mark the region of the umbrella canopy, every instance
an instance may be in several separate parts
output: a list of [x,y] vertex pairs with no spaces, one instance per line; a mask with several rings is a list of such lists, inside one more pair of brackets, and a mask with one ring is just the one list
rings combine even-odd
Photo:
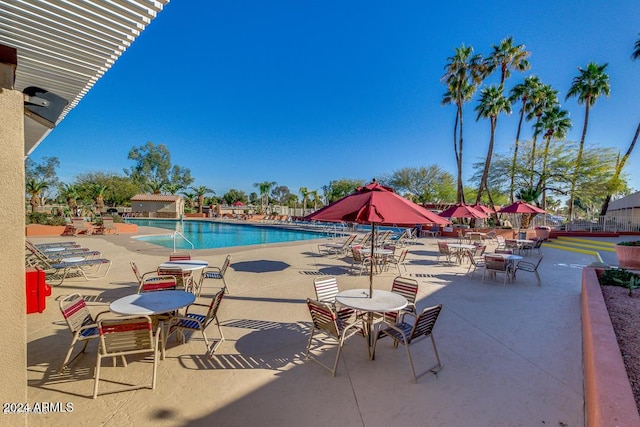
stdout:
[[[372,235],[375,235],[375,225],[397,225],[434,224],[448,224],[449,221],[395,193],[392,188],[381,185],[375,182],[359,188],[354,192],[340,199],[305,217],[306,220],[312,220],[334,222],[340,222],[345,221],[372,225]],[[370,268],[370,287],[369,298],[373,295],[373,261]]]
[[232,206],[245,206],[243,202],[239,201],[235,201],[237,202],[233,202]]
[[473,204],[475,205],[471,205],[471,207],[484,213],[488,215],[489,215],[496,212],[491,208],[481,204]]
[[449,218],[486,218],[489,216],[487,214],[468,205],[461,203],[459,203],[451,207],[440,213],[439,216]]
[[529,213],[531,214],[546,213],[546,211],[533,205],[527,203],[521,200],[514,203],[499,210],[498,212],[503,213]]
[[358,188],[355,192],[305,217],[308,220],[335,222],[348,221],[362,224],[401,225],[430,224],[447,224],[449,221],[395,193],[392,189],[374,182],[366,186]]

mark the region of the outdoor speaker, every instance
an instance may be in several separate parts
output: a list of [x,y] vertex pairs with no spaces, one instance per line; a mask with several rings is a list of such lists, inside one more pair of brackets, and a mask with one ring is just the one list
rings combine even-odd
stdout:
[[25,111],[25,115],[45,126],[51,129],[55,127],[56,122],[69,101],[57,95],[40,88],[31,86],[24,89],[22,94],[26,95],[24,105]]

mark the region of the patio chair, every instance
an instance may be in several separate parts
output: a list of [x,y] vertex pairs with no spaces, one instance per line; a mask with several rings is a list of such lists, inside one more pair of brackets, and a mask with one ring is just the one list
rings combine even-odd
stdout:
[[[417,310],[415,302],[417,298],[417,294],[419,289],[419,284],[417,280],[400,276],[397,276],[392,283],[391,292],[401,295],[407,299],[408,305],[401,311],[404,312],[416,313]],[[384,320],[388,323],[396,324],[400,313],[396,312],[388,312],[384,314]]]
[[540,258],[535,262],[522,261],[518,261],[514,270],[513,274],[514,278],[518,270],[522,271],[530,272],[535,274],[537,280],[538,286],[541,286],[541,280],[537,270],[544,256],[540,256]]
[[440,262],[440,257],[445,257],[448,263],[452,263],[451,259],[456,256],[454,252],[451,251],[449,247],[447,242],[443,241],[439,241],[437,242],[438,248],[439,253],[438,251],[437,261]]
[[151,292],[158,291],[169,290],[173,290],[177,289],[177,281],[176,277],[171,275],[166,276],[146,275],[142,280],[138,289],[137,293]]
[[[175,332],[179,332],[184,343],[186,339],[184,332],[185,330],[192,331],[201,331],[206,348],[207,354],[213,354],[220,344],[225,340],[218,318],[217,314],[225,293],[224,287],[214,295],[209,304],[194,303],[188,306],[184,315],[172,317],[169,321],[169,332],[168,336]],[[212,323],[216,323],[220,338],[214,341],[214,345],[210,348],[210,344],[205,332],[206,328]],[[195,313],[190,310],[196,307],[203,307],[207,308],[206,314]]]
[[106,232],[113,232],[113,234],[119,234],[119,229],[115,226],[113,217],[109,216],[102,216],[102,223],[93,231],[97,234],[101,234],[103,235],[108,233]]
[[200,295],[204,285],[204,281],[209,279],[214,280],[222,280],[223,287],[228,290],[228,286],[225,279],[225,275],[228,268],[230,264],[231,256],[227,255],[221,267],[208,267],[204,269],[201,275],[196,291],[196,295]]
[[366,232],[356,243],[354,239],[354,241],[351,246],[362,246],[362,247],[371,245],[371,239],[372,233],[370,232]]
[[136,280],[139,286],[143,285],[142,284],[143,278],[147,276],[148,275],[156,275],[157,271],[156,270],[150,271],[143,273],[142,274],[134,261],[130,261],[130,265],[133,271],[136,278]]
[[332,304],[335,311],[336,311],[339,318],[345,321],[355,314],[355,310],[348,308],[339,308],[336,303],[336,296],[339,292],[337,281],[334,276],[326,276],[314,279],[313,283],[316,296],[316,299],[321,302]]
[[496,245],[496,250],[503,249],[507,248],[506,247],[506,242],[504,236],[500,235],[496,235],[495,237]]
[[483,271],[483,277],[482,281],[484,282],[485,274],[488,273],[495,276],[498,273],[504,273],[504,280],[503,285],[506,286],[507,279],[511,277],[511,265],[506,258],[501,256],[485,255],[485,267]]
[[440,226],[438,225],[433,225],[430,229],[426,230],[423,229],[421,232],[422,235],[431,237],[436,238],[441,236]]
[[[405,347],[414,383],[417,383],[418,378],[429,372],[437,373],[442,367],[433,335],[433,329],[440,313],[442,309],[442,305],[440,304],[432,307],[426,308],[417,316],[412,313],[404,313],[400,323],[395,325],[387,323],[385,328],[380,330],[376,335],[374,343],[373,356],[375,358],[375,352],[378,340],[387,336],[393,339],[395,349],[400,343]],[[437,364],[430,368],[417,374],[414,365],[409,346],[425,337],[430,337],[436,358]],[[407,315],[414,318],[413,323],[407,323],[403,320]]]
[[541,247],[544,241],[543,239],[539,239],[535,238],[534,240],[533,238],[531,243],[527,243],[529,242],[523,244],[521,250],[527,254],[531,254],[535,251],[536,251],[538,255],[542,255],[542,252]]
[[470,261],[469,267],[466,274],[471,278],[472,278],[478,268],[484,269],[485,267],[484,251],[486,250],[486,246],[482,245],[473,250],[467,250],[467,256]]
[[177,287],[186,291],[196,293],[196,289],[194,289],[194,285],[193,276],[190,271],[185,271],[179,267],[159,267],[156,271],[157,276],[174,276],[177,282]]
[[398,274],[402,275],[400,268],[401,264],[404,268],[404,272],[407,273],[406,263],[407,263],[406,258],[408,254],[408,249],[403,249],[399,255],[390,255],[385,258],[385,266],[391,265],[395,265],[398,271]]
[[[335,375],[342,348],[346,340],[357,333],[364,333],[364,325],[361,319],[357,318],[353,323],[348,323],[338,317],[334,309],[332,304],[307,299],[307,304],[312,320],[312,326],[305,354],[305,360],[312,360],[331,372],[333,377]],[[335,359],[332,367],[322,362],[310,353],[314,337],[318,334],[323,334],[327,338],[336,341],[338,347]],[[322,344],[326,344],[326,339],[317,340]]]
[[[85,299],[78,293],[74,293],[63,297],[59,303],[60,310],[73,336],[72,340],[60,369],[60,373],[79,356],[85,352],[89,340],[98,338],[99,334],[96,322],[94,318],[87,307]],[[71,355],[75,345],[79,340],[84,342],[82,350],[71,359]],[[110,312],[105,311],[99,314]]]
[[371,256],[363,254],[360,246],[355,246],[351,248],[352,252],[352,263],[350,268],[350,272],[353,272],[357,265],[361,265],[360,266],[359,276],[365,269],[365,267],[370,268],[371,260]]
[[154,338],[152,321],[149,316],[128,316],[109,319],[98,319],[98,326],[100,345],[97,356],[93,397],[95,399],[98,395],[100,371],[103,357],[113,357],[115,366],[115,357],[121,356],[125,367],[127,366],[125,356],[129,355],[152,354],[153,358],[151,386],[132,386],[119,391],[126,391],[149,387],[155,390],[158,359],[158,340]]
[[188,252],[172,252],[169,256],[169,260],[172,261],[178,261],[191,260],[191,254]]

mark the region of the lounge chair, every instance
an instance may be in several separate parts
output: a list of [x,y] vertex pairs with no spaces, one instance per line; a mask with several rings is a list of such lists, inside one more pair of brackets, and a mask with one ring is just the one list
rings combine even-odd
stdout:
[[93,227],[87,227],[83,218],[73,218],[72,221],[71,228],[70,232],[74,235],[84,234],[89,235],[93,233]]
[[94,232],[97,234],[107,234],[107,232],[113,232],[113,234],[119,234],[119,229],[115,226],[114,222],[113,217],[108,216],[104,216],[103,218],[102,216],[102,224],[97,227]]
[[350,235],[347,239],[340,242],[323,243],[318,245],[318,251],[321,256],[323,252],[322,249],[324,248],[326,252],[335,254],[337,256],[343,254],[350,249],[352,243],[356,239],[357,235]]
[[61,262],[67,258],[73,258],[80,257],[84,259],[95,259],[100,257],[101,253],[98,251],[92,251],[87,248],[75,248],[69,247],[59,251],[47,251],[47,249],[42,250],[35,246],[27,240],[25,244],[26,251],[25,255],[26,255],[25,261],[26,266],[37,266],[40,261],[55,263]]
[[[77,277],[82,277],[86,280],[94,280],[106,277],[111,267],[112,261],[104,258],[93,259],[73,261],[64,261],[52,263],[47,260],[39,259],[35,265],[41,268],[45,271],[47,283],[54,286],[61,285],[66,278]],[[106,271],[100,275],[98,274],[106,264]]]

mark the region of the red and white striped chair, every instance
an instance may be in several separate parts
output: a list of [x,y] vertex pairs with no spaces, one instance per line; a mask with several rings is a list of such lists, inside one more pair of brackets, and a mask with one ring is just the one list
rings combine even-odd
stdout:
[[[429,372],[436,373],[442,368],[434,338],[432,332],[442,308],[441,304],[432,307],[426,308],[417,316],[412,313],[404,313],[399,324],[386,324],[386,328],[382,329],[376,334],[376,338],[374,342],[373,358],[375,358],[375,350],[378,340],[387,336],[393,339],[395,349],[400,343],[405,347],[414,383],[417,383],[417,378]],[[432,342],[433,347],[437,362],[435,366],[416,374],[415,368],[409,347],[414,343],[425,337],[430,337]],[[406,323],[404,319],[406,315],[412,316],[415,320],[411,323]]]
[[171,261],[191,260],[191,254],[188,252],[174,252],[170,254],[169,259]]
[[[347,339],[357,333],[364,333],[364,325],[361,319],[357,318],[353,323],[348,323],[339,318],[332,304],[307,299],[307,304],[312,320],[312,328],[305,355],[306,359],[311,359],[329,371],[335,376],[342,347]],[[337,353],[332,367],[322,362],[317,358],[310,354],[313,339],[316,334],[324,334],[326,338],[332,339],[336,341],[338,345]],[[325,338],[318,340],[321,346],[327,343]]]
[[349,319],[355,312],[355,310],[350,308],[339,308],[336,304],[336,296],[339,292],[337,281],[334,276],[327,276],[314,279],[313,283],[316,296],[316,299],[321,302],[332,304],[337,313],[338,317],[343,320]]
[[[106,357],[112,357],[115,365],[116,357],[120,356],[126,367],[126,355],[149,353],[153,355],[153,370],[150,388],[155,390],[158,359],[158,340],[154,337],[152,319],[148,316],[130,316],[107,319],[98,319],[97,325],[100,339],[100,346],[97,356],[93,397],[95,399],[98,393],[100,371],[102,359]],[[132,386],[120,391],[127,391],[148,387],[146,386]]]
[[[85,299],[79,293],[75,293],[64,297],[60,300],[59,305],[62,314],[73,336],[72,340],[64,360],[60,369],[60,373],[79,356],[85,352],[89,340],[97,338],[99,336],[96,322],[87,307]],[[75,344],[79,341],[85,341],[82,350],[70,360]]]
[[[417,280],[405,277],[399,276],[394,279],[392,285],[391,292],[401,295],[407,299],[408,305],[401,311],[405,312],[416,313],[416,307],[415,302],[417,298],[417,294],[419,289],[419,284]],[[396,312],[389,312],[384,314],[384,320],[389,323],[396,323],[400,313]]]

